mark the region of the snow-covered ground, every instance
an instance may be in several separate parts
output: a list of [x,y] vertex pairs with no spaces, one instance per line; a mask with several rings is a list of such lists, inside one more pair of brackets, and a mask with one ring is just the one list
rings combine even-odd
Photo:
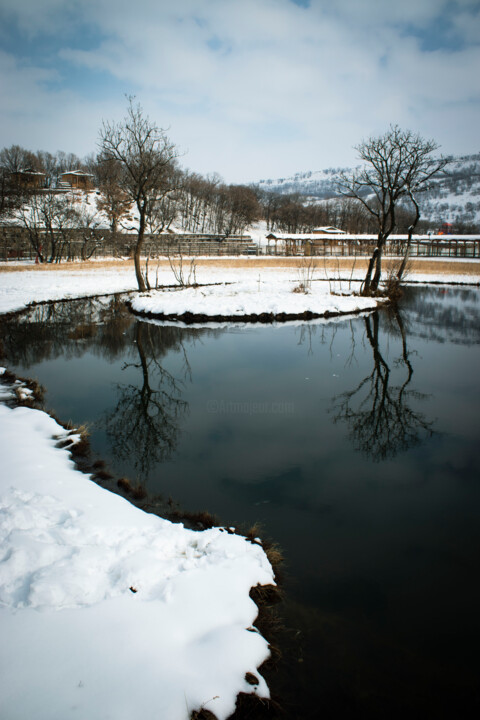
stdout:
[[376,309],[378,302],[374,299],[355,296],[331,295],[329,283],[323,282],[313,282],[308,292],[293,292],[298,286],[298,282],[261,277],[257,281],[253,278],[229,284],[185,289],[166,292],[156,291],[134,296],[131,302],[134,312],[181,316],[186,313],[216,317],[229,317],[256,316],[264,313],[275,316],[284,314],[291,315],[301,315],[308,312],[318,316],[329,314],[348,313]]
[[[287,312],[288,308],[299,303],[313,303],[318,295],[327,310],[332,301],[328,291],[345,292],[352,288],[349,271],[330,270],[328,276],[321,262],[314,271],[311,296],[292,293],[293,288],[302,281],[301,271],[294,267],[267,267],[258,265],[256,256],[244,259],[248,264],[246,268],[226,267],[214,263],[198,266],[196,276],[198,283],[234,283],[238,286],[216,291],[222,292],[225,302],[236,293],[235,305],[240,306],[244,300],[246,307],[249,302],[254,304],[257,312],[271,312],[273,305],[281,312]],[[130,263],[124,267],[96,267],[92,262],[92,269],[72,270],[28,270],[3,272],[0,265],[0,314],[20,310],[30,303],[132,291],[137,287],[133,268]],[[480,262],[478,262],[478,274],[474,276],[461,273],[452,274],[414,272],[409,274],[408,280],[419,282],[441,282],[480,283]],[[168,265],[162,265],[157,269],[151,266],[149,276],[152,284],[170,285],[175,284],[175,277]],[[351,279],[361,281],[365,271],[356,269],[353,273]],[[206,290],[201,288],[194,297],[199,302]],[[175,302],[184,303],[181,293],[175,293]],[[173,303],[172,297],[169,293],[164,302]],[[345,299],[345,311],[349,312],[346,301],[352,303],[352,299]],[[188,275],[188,263],[186,259],[184,271]],[[315,312],[320,308],[317,303]],[[334,303],[342,299],[335,298]]]
[[43,302],[53,300],[69,299],[87,296],[93,296],[103,293],[108,294],[133,290],[137,287],[134,270],[130,267],[123,269],[109,269],[77,271],[72,270],[66,271],[62,270],[42,271],[29,270],[14,272],[0,272],[0,314],[20,310],[33,302]]
[[[10,720],[64,720],[71,717],[93,720],[151,719],[188,720],[191,711],[204,706],[222,720],[234,711],[236,695],[241,691],[268,696],[268,688],[256,669],[268,655],[267,642],[251,627],[258,610],[248,594],[252,585],[273,583],[272,569],[262,548],[218,527],[198,533],[139,510],[124,499],[99,487],[75,468],[67,450],[55,446],[69,434],[47,414],[27,407],[11,408],[0,402],[0,633],[0,717]],[[244,679],[247,672],[253,673],[259,682],[253,687]],[[0,384],[0,401],[13,392]]]
[[[480,220],[480,204],[479,199],[480,153],[451,158],[445,170],[433,178],[430,189],[419,197],[422,218],[428,218],[434,227],[438,227],[444,222],[454,222],[458,220],[479,224]],[[287,178],[261,180],[255,183],[262,190],[284,194],[298,193],[313,202],[331,205],[338,197],[337,186],[341,171],[349,175],[355,168],[331,168],[315,171],[302,172]]]
[[[143,718],[188,719],[191,710],[204,706],[221,720],[233,712],[237,693],[252,691],[244,676],[249,671],[259,679],[255,691],[267,697],[268,689],[256,669],[268,655],[267,642],[251,628],[258,610],[248,595],[251,585],[273,582],[273,572],[261,547],[218,528],[197,533],[138,510],[120,497],[102,489],[76,469],[66,450],[55,446],[67,433],[49,415],[26,407],[12,409],[1,402],[13,391],[2,388],[0,394],[0,673],[0,717],[10,720],[64,720],[70,716],[92,720]],[[212,265],[198,267],[197,280],[202,283],[223,283],[217,286],[132,296],[135,307],[179,315],[188,310],[207,315],[238,315],[256,313],[347,312],[376,306],[374,301],[353,297],[331,296],[330,291],[347,292],[352,283],[334,273],[326,283],[324,269],[316,269],[310,294],[292,292],[303,278],[296,268],[260,268],[253,258],[244,269]],[[125,268],[0,272],[0,313],[21,309],[29,303],[135,290],[136,284],[132,265]],[[410,279],[421,281],[479,282],[480,264],[478,276],[415,274]],[[158,270],[158,283],[171,284],[175,281],[169,266]],[[29,394],[19,386],[16,397],[24,398]],[[352,279],[362,279],[363,273],[356,270]]]

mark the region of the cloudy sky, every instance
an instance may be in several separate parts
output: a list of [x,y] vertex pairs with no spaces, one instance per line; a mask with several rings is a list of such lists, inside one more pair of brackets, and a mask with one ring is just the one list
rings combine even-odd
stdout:
[[288,176],[301,171],[356,164],[355,144],[395,123],[438,141],[444,154],[463,154],[480,151],[480,0],[211,0],[0,0],[0,147],[18,144],[33,150],[63,150],[83,155],[95,151],[101,120],[119,120],[125,115],[126,95],[134,95],[150,118],[165,129],[183,154],[182,165],[202,174],[217,172],[229,183]]

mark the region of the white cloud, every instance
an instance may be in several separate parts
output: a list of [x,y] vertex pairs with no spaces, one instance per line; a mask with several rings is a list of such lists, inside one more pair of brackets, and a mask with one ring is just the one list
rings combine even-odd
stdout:
[[55,70],[51,70],[21,64],[11,55],[0,50],[0,95],[2,99],[2,114],[30,114],[35,106],[43,97],[42,87],[47,83],[58,79],[58,75]]
[[[0,51],[0,95],[3,99],[0,118],[0,125],[4,142],[3,146],[18,144],[34,151],[40,149],[54,152],[59,149],[84,155],[94,151],[104,110],[102,102],[89,102],[87,106],[71,89],[60,89],[52,90],[52,85],[58,85],[58,71],[54,69],[42,69],[18,63],[11,55]],[[118,114],[123,112],[123,99],[119,98],[118,105],[111,109]]]
[[[176,4],[153,0],[85,0],[75,8],[103,39],[94,49],[64,46],[58,60],[93,74],[97,71],[111,75],[126,92],[134,92],[151,117],[163,126],[171,126],[171,137],[189,152],[184,163],[201,172],[217,170],[228,180],[244,180],[354,162],[353,146],[366,136],[382,131],[393,121],[441,141],[447,152],[475,151],[480,101],[474,90],[480,58],[472,27],[479,24],[473,1],[458,0],[454,28],[467,43],[454,52],[450,49],[424,52],[418,36],[452,6],[448,0],[405,0],[400,5],[378,0],[341,0],[335,3],[313,0],[309,8],[299,7],[288,0],[177,0]],[[72,115],[82,102],[88,135],[99,113],[105,118],[121,118],[123,97],[103,106],[83,100],[73,86],[64,92],[61,115]],[[47,0],[40,32],[58,34],[72,7],[68,0]],[[27,106],[29,91],[17,65],[10,87],[15,103]],[[32,68],[31,91],[40,110],[42,96],[48,102],[42,71]],[[27,0],[17,11],[26,24],[25,7],[35,7]],[[455,105],[463,111],[457,119],[461,135],[455,126]],[[75,129],[86,138],[87,133],[77,121]],[[76,152],[76,138],[73,134],[69,148]],[[14,77],[22,78],[16,93]]]

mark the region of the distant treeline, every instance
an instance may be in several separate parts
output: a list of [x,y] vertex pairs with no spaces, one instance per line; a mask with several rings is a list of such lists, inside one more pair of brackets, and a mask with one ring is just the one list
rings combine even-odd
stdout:
[[[48,260],[58,255],[58,242],[45,253],[45,231],[50,232],[52,238],[73,229],[84,228],[87,246],[93,246],[92,233],[107,221],[112,233],[132,229],[133,209],[118,181],[118,167],[113,163],[104,163],[94,154],[81,158],[72,153],[32,152],[15,144],[0,151],[0,222],[17,222],[29,231],[33,248]],[[307,233],[318,227],[333,226],[350,233],[376,233],[375,221],[357,200],[339,197],[321,200],[298,193],[285,194],[257,185],[225,184],[218,175],[203,176],[172,165],[170,183],[174,190],[149,208],[146,231],[152,235],[176,227],[190,233],[209,233],[225,237],[246,233],[252,224],[264,219],[268,231],[295,233]],[[69,194],[58,192],[62,174],[74,170],[87,173],[91,184],[97,191],[94,202],[87,207]],[[406,232],[413,216],[409,208],[399,207],[396,220],[398,233]],[[42,173],[40,187],[18,182],[19,172]],[[480,231],[478,225],[460,220],[451,227],[454,232],[475,233]],[[436,230],[428,216],[420,221],[417,231]],[[463,171],[457,181],[470,184]]]

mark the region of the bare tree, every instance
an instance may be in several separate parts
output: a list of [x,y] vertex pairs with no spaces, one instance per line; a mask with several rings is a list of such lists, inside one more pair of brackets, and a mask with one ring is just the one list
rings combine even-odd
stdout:
[[37,260],[41,263],[59,263],[62,258],[67,247],[71,241],[75,230],[80,224],[79,215],[74,198],[71,194],[59,195],[52,192],[48,192],[41,194],[33,193],[27,202],[23,204],[18,214],[23,226],[26,230],[30,242],[37,255]]
[[131,206],[131,200],[125,191],[120,185],[122,173],[122,168],[119,162],[112,159],[108,160],[104,160],[98,167],[97,172],[99,179],[99,187],[101,194],[96,200],[97,209],[105,214],[109,221],[112,238],[115,241],[119,221],[129,213]]
[[80,242],[80,256],[81,260],[85,261],[91,258],[95,252],[104,242],[104,234],[101,230],[101,223],[98,214],[89,210],[86,206],[79,203],[79,207],[75,210],[76,214],[77,231],[76,236]]
[[3,148],[0,152],[0,166],[10,173],[17,173],[28,169],[33,170],[41,170],[40,164],[34,153],[17,145],[13,145],[8,148]]
[[341,174],[338,186],[339,192],[346,197],[353,198],[360,202],[376,221],[378,235],[376,246],[369,263],[367,273],[362,286],[362,294],[367,295],[377,292],[381,276],[381,268],[383,249],[390,234],[395,230],[397,222],[396,214],[400,202],[408,198],[415,208],[415,218],[409,232],[411,236],[420,216],[416,195],[427,189],[429,180],[447,164],[448,160],[444,158],[434,159],[429,156],[439,147],[433,140],[426,140],[419,135],[393,125],[384,135],[363,141],[356,149],[365,164],[361,169],[354,171],[351,175]]
[[178,154],[174,146],[167,137],[164,131],[146,117],[140,105],[134,106],[133,100],[130,96],[126,116],[120,123],[103,123],[100,133],[99,145],[100,151],[99,161],[118,161],[122,170],[119,181],[120,186],[135,205],[138,212],[138,233],[134,253],[135,270],[139,291],[145,291],[147,286],[141,270],[140,258],[150,206],[159,201],[172,191],[171,180],[173,167]]

